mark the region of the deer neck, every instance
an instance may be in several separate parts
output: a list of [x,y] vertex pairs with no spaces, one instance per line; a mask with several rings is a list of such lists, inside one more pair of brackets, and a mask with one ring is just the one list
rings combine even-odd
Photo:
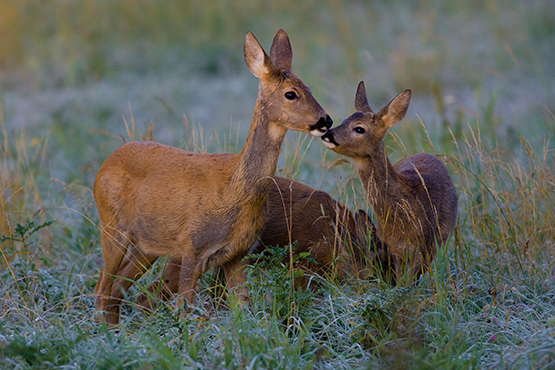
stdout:
[[392,217],[403,217],[400,213],[405,214],[405,212],[399,212],[399,206],[405,206],[407,197],[405,182],[403,178],[397,172],[387,156],[385,146],[381,141],[376,149],[366,157],[355,158],[355,162],[360,178],[368,199],[378,219],[378,223],[382,224]]
[[262,208],[266,201],[266,197],[273,177],[275,173],[281,145],[287,130],[286,128],[274,122],[269,121],[266,116],[264,103],[260,91],[256,102],[252,120],[248,136],[245,144],[240,152],[235,158],[234,169],[228,189],[234,194],[232,198],[237,199],[239,203],[262,203],[258,205]]

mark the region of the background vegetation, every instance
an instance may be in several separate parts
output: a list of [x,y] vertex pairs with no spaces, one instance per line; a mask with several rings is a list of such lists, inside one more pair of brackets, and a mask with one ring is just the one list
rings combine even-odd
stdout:
[[[551,135],[555,130],[555,4],[550,1],[491,0],[456,2],[444,0],[396,1],[199,1],[93,0],[63,1],[3,0],[0,4],[0,301],[0,367],[9,368],[412,368],[551,368],[555,366],[554,186],[555,180]],[[101,162],[126,139],[143,131],[143,123],[153,122],[155,141],[197,151],[238,151],[244,141],[257,92],[257,82],[244,65],[242,47],[245,31],[252,30],[266,49],[279,27],[289,32],[294,52],[293,68],[336,122],[352,113],[356,83],[365,80],[371,105],[378,109],[404,88],[412,88],[413,100],[407,116],[387,139],[392,161],[419,151],[435,152],[446,161],[459,191],[460,211],[456,232],[447,248],[439,253],[433,269],[415,286],[393,288],[379,281],[324,282],[319,292],[291,292],[291,276],[278,264],[279,254],[251,270],[251,305],[244,311],[233,305],[207,318],[202,311],[183,320],[171,305],[161,307],[153,316],[144,316],[129,300],[117,331],[93,322],[93,290],[101,263],[96,211],[90,190]],[[325,191],[351,207],[367,209],[353,167],[305,135],[290,133],[283,147],[278,172]]]

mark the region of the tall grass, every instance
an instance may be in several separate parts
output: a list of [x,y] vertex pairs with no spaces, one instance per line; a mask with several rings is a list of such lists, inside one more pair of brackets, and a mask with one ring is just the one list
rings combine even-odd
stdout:
[[1,104],[0,106],[0,128],[2,135],[2,140],[0,146],[0,173],[0,186],[2,190],[0,197],[0,234],[5,235],[13,235],[17,224],[24,224],[26,217],[38,218],[44,221],[44,211],[42,207],[42,196],[39,183],[42,179],[41,166],[45,159],[45,149],[49,138],[34,138],[29,141],[24,129],[14,138],[8,134],[5,124]]
[[[373,367],[410,368],[448,368],[491,367],[497,368],[546,367],[553,366],[554,301],[553,242],[553,154],[547,145],[537,153],[522,136],[522,149],[513,154],[498,150],[485,142],[476,126],[469,125],[460,139],[453,139],[454,150],[444,158],[455,180],[461,201],[459,220],[453,237],[447,248],[439,252],[431,270],[414,286],[392,287],[375,280],[334,281],[315,277],[320,287],[317,291],[295,291],[287,267],[281,264],[281,255],[270,255],[265,263],[251,267],[248,280],[251,296],[247,309],[234,305],[232,295],[226,308],[208,316],[202,311],[183,319],[171,304],[163,305],[152,315],[146,316],[134,305],[132,294],[124,310],[119,330],[110,330],[92,321],[92,291],[98,271],[90,265],[88,252],[99,253],[97,243],[88,251],[65,249],[64,255],[76,261],[72,263],[57,261],[43,251],[30,258],[13,258],[20,252],[3,242],[2,289],[7,297],[2,300],[1,351],[3,365],[27,368],[70,365],[105,367],[143,367],[148,365],[158,368],[190,367],[333,368]],[[21,245],[38,252],[62,246],[63,233],[46,224],[52,231],[49,240],[32,231]],[[313,164],[303,154],[307,149],[302,145],[292,152],[286,171]],[[27,158],[28,143],[20,154]],[[336,158],[330,158],[322,164],[330,165]],[[403,148],[403,142],[398,137],[397,146]],[[350,171],[345,163],[342,172]]]

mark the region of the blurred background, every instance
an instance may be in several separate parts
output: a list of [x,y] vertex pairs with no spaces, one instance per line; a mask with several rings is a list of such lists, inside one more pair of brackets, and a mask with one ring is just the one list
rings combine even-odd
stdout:
[[[554,1],[492,0],[455,2],[449,0],[385,1],[308,0],[271,2],[254,0],[228,1],[72,0],[62,1],[3,0],[0,4],[0,99],[4,141],[3,197],[8,200],[15,192],[15,172],[24,184],[31,175],[36,186],[28,195],[35,210],[63,205],[64,195],[47,202],[44,195],[83,187],[89,201],[94,176],[102,161],[129,136],[126,127],[134,123],[137,137],[152,120],[154,141],[199,151],[238,151],[245,141],[257,92],[257,79],[249,73],[243,59],[244,33],[252,31],[267,51],[278,28],[288,31],[293,49],[293,72],[311,87],[316,98],[338,124],[353,111],[353,98],[358,81],[365,80],[371,106],[378,110],[403,89],[412,88],[413,98],[406,119],[392,130],[404,144],[390,148],[392,159],[421,150],[448,154],[454,149],[453,138],[471,134],[470,127],[480,133],[480,139],[490,142],[492,150],[514,151],[520,147],[520,133],[536,147],[541,148],[555,130],[555,5]],[[338,177],[355,173],[346,165],[329,175],[323,158],[338,159],[304,134],[289,133],[280,158],[280,173],[333,193]]]

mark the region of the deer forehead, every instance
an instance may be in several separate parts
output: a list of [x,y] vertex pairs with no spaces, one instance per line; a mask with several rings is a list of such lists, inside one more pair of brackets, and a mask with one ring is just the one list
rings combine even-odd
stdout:
[[290,87],[295,87],[296,89],[304,91],[308,93],[311,93],[310,89],[295,75],[289,71],[287,70],[281,70],[280,76],[279,76],[281,81],[280,86],[285,88]]
[[374,120],[374,116],[372,113],[368,112],[357,111],[343,121],[342,125],[343,124],[347,125],[348,124],[356,125],[357,124],[372,123]]
[[266,82],[261,84],[263,90],[269,93],[281,93],[285,91],[293,90],[300,94],[304,94],[311,95],[310,89],[297,77],[291,73],[287,71],[281,71],[283,72],[273,76],[271,80],[265,81]]

